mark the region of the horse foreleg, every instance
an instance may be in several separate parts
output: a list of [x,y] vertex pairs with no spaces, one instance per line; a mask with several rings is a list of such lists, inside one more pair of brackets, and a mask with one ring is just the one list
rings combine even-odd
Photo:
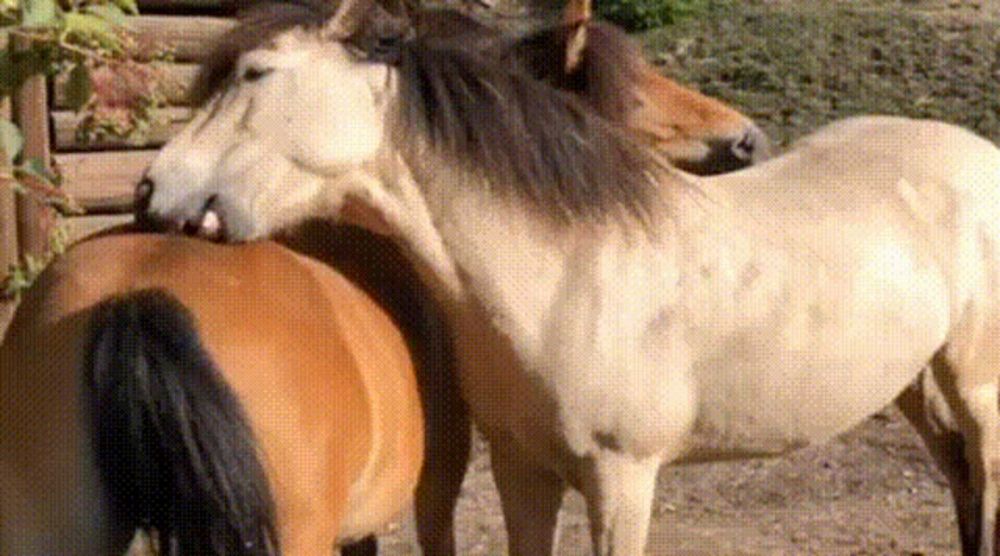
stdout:
[[493,437],[490,442],[491,461],[494,478],[501,500],[508,538],[510,556],[543,556],[552,554],[558,543],[558,516],[566,486],[564,480],[552,471],[533,463],[526,454],[510,441],[499,441]]
[[472,427],[467,409],[460,400],[435,418],[429,418],[432,412],[428,411],[427,428],[427,439],[423,467],[417,487],[415,503],[417,527],[417,537],[426,556],[451,556],[455,554],[455,510],[462,487],[472,445]]
[[996,379],[990,382],[981,384],[963,391],[963,396],[968,403],[971,416],[975,422],[974,426],[976,442],[967,447],[968,459],[974,459],[973,474],[974,485],[978,486],[981,500],[980,515],[980,539],[979,554],[983,556],[996,556],[1000,547],[1000,530],[998,526],[998,509],[1000,509],[1000,407],[997,402],[1000,397],[1000,389]]
[[583,472],[581,489],[587,503],[595,554],[599,556],[635,556],[643,554],[647,538],[657,475],[661,462],[660,457],[634,458],[628,454],[607,451],[603,451],[588,462]]

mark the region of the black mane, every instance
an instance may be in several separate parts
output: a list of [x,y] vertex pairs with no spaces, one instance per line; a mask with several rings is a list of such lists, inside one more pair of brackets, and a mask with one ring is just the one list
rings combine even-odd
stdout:
[[[645,221],[655,186],[650,173],[661,166],[648,151],[640,147],[572,95],[549,86],[525,72],[512,71],[511,66],[459,48],[460,43],[449,48],[438,45],[429,47],[418,40],[405,46],[401,62],[401,105],[405,137],[417,132],[428,138],[430,146],[458,166],[484,179],[497,192],[512,192],[561,220],[580,218],[600,221],[613,212],[622,211]],[[410,152],[410,163],[420,165],[420,152]]]

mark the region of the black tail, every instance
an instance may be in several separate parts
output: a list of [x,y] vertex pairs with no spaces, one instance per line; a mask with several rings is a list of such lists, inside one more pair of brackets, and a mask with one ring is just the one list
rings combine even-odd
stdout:
[[96,308],[85,359],[84,382],[98,467],[121,533],[129,535],[137,528],[157,530],[165,554],[272,556],[280,553],[275,529],[274,506],[266,476],[258,456],[252,432],[239,401],[213,365],[199,341],[191,315],[175,298],[161,291],[147,290],[108,300]]

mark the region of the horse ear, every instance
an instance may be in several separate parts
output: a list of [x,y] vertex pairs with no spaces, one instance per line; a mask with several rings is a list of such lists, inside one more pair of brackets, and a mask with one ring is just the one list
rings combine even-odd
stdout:
[[583,55],[586,48],[588,26],[592,18],[592,0],[569,0],[563,11],[562,21],[568,30],[565,48],[565,61],[564,70],[566,75],[571,75],[577,70],[583,59]]
[[373,5],[374,0],[343,0],[333,16],[325,26],[323,32],[325,38],[338,41],[342,41],[352,36],[357,32],[364,20],[366,15]]
[[592,0],[568,0],[567,4],[564,9],[562,15],[562,23],[568,26],[591,22],[592,16]]

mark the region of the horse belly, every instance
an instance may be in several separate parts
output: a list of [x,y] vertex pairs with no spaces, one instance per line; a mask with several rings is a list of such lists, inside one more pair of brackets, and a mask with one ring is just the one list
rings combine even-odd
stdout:
[[[712,349],[694,355],[694,372],[698,385],[698,417],[684,458],[693,460],[780,453],[842,433],[892,401],[945,342],[950,320],[950,292],[943,273],[902,242],[888,240],[863,246],[850,274],[789,281],[770,318],[731,329],[714,337]],[[798,270],[808,278],[808,270]]]

